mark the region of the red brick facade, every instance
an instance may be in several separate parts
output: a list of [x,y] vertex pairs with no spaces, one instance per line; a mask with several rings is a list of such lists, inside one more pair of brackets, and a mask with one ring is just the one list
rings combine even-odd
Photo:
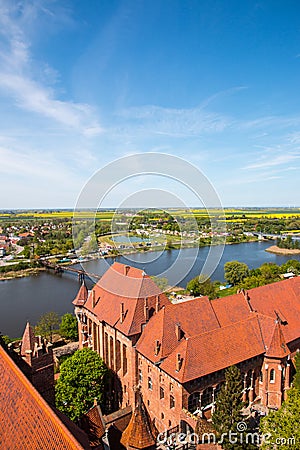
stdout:
[[166,297],[157,291],[152,280],[142,271],[115,263],[89,293],[83,285],[74,301],[79,327],[80,347],[89,346],[98,352],[107,364],[116,374],[116,383],[112,388],[115,406],[124,407],[134,404],[134,391],[136,386],[140,387],[145,406],[159,432],[178,426],[182,431],[195,429],[198,417],[210,419],[214,408],[214,403],[225,377],[225,368],[234,364],[240,368],[242,375],[244,401],[251,405],[259,405],[265,408],[279,408],[290,386],[294,370],[292,357],[300,346],[300,278],[293,279],[254,289],[225,298],[211,301],[204,297],[180,304],[170,304]]

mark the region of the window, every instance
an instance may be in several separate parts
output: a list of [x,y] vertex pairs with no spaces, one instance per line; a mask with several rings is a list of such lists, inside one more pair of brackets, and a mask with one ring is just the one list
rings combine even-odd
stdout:
[[160,388],[160,399],[163,399],[164,397],[164,390],[161,386]]
[[169,388],[171,392],[173,391],[173,387],[172,383],[170,383]]
[[151,373],[151,366],[148,365],[148,373]]
[[212,403],[213,401],[213,389],[212,387],[208,387],[208,388],[204,390],[202,395],[201,402],[201,406],[204,407]]
[[172,424],[170,420],[169,421],[168,423],[170,428],[171,428]]
[[161,419],[164,419],[164,413],[161,413]]
[[175,406],[175,400],[173,396],[171,394],[170,397],[170,409],[174,408]]
[[153,389],[152,379],[149,377],[148,378],[148,389],[151,390]]
[[191,394],[188,399],[188,411],[192,413],[194,413],[199,407],[200,393],[198,392],[194,392],[196,393]]
[[259,376],[259,380],[262,384],[263,380],[263,373],[264,372],[260,371]]
[[121,366],[121,344],[119,340],[117,340],[116,345],[116,371],[120,370]]
[[274,383],[275,381],[275,371],[276,370],[272,369],[270,371],[270,383]]
[[139,368],[139,382],[142,383],[143,379],[142,369],[141,371]]
[[124,376],[127,372],[127,348],[125,344],[123,344],[123,374]]

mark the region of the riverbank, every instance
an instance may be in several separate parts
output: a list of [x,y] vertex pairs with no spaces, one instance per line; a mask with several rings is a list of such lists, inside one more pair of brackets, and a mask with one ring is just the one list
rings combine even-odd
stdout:
[[275,245],[274,245],[264,250],[267,252],[273,253],[279,255],[286,255],[284,256],[291,255],[300,255],[300,250],[298,249],[291,249],[281,248]]
[[0,281],[9,280],[11,280],[17,278],[30,277],[28,276],[36,275],[41,272],[45,272],[47,270],[43,267],[39,267],[41,268],[30,268],[17,271],[12,271],[0,274]]

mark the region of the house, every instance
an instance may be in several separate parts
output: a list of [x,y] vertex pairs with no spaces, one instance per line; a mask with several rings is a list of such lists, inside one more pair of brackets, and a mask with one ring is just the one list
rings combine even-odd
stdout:
[[124,407],[134,404],[134,390],[139,385],[146,409],[159,432],[176,427],[183,432],[194,431],[199,417],[210,421],[217,396],[225,379],[225,369],[234,364],[240,368],[243,379],[243,400],[253,408],[265,411],[279,408],[290,386],[294,372],[293,357],[300,346],[300,276],[235,294],[227,297],[210,301],[207,297],[196,298],[188,302],[172,304],[144,271],[115,262],[90,291],[82,285],[74,301],[80,336],[80,347],[89,346],[99,353],[106,363],[115,372],[115,381],[111,388],[113,407]]

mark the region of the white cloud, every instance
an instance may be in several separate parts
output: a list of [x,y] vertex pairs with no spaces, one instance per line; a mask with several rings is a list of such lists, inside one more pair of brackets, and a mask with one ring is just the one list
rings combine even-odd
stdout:
[[[56,93],[53,88],[43,85],[41,81],[35,79],[32,73],[33,58],[30,52],[30,43],[22,26],[28,14],[28,7],[31,13],[37,20],[38,8],[38,3],[30,3],[22,8],[17,3],[2,0],[0,3],[0,24],[2,39],[0,50],[0,88],[5,94],[13,97],[17,106],[22,109],[36,113],[46,118],[52,119],[64,126],[70,127],[84,134],[85,136],[90,137],[100,134],[103,130],[98,121],[91,107],[85,104],[68,101],[59,100]],[[57,72],[48,66],[45,69],[45,75],[50,79],[51,77],[57,79]]]
[[281,166],[298,160],[300,159],[300,152],[296,152],[284,153],[284,150],[282,150],[282,153],[277,155],[271,155],[273,154],[268,152],[268,154],[263,156],[262,156],[260,160],[255,163],[247,165],[248,166],[243,167],[243,169],[250,170],[255,169],[259,169],[277,166]]

